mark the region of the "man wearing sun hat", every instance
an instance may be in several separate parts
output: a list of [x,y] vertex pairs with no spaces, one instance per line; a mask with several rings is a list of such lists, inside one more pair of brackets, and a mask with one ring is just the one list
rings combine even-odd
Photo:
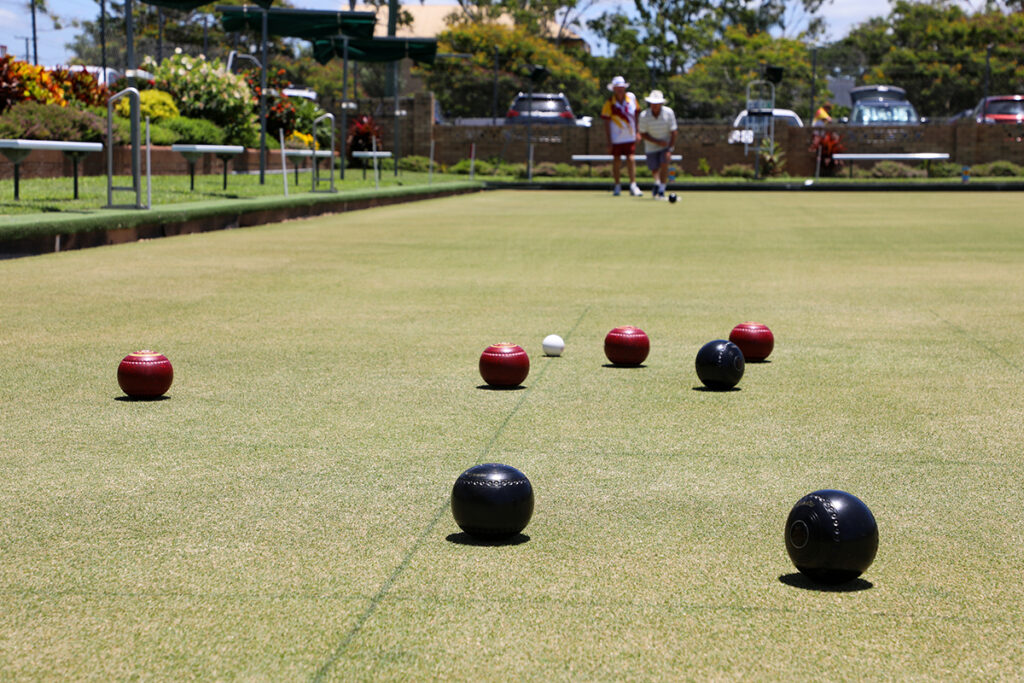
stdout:
[[643,196],[636,183],[634,155],[637,139],[637,118],[639,111],[639,104],[635,95],[627,90],[628,84],[622,76],[615,76],[607,87],[613,93],[604,104],[601,111],[601,117],[605,123],[605,131],[613,160],[614,196],[620,196],[621,158],[625,158],[627,170],[630,181],[630,193],[634,196]]
[[654,176],[655,185],[651,195],[656,199],[665,199],[665,190],[668,180],[669,165],[678,133],[677,123],[673,110],[664,104],[665,100],[663,93],[655,89],[644,99],[651,107],[642,112],[638,120],[638,130],[640,138],[644,140],[647,164]]

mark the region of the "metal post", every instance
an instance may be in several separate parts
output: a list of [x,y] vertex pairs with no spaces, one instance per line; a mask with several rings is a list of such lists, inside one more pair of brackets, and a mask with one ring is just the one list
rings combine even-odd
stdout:
[[471,144],[470,169],[470,180],[475,179],[475,155],[476,147],[475,142]]
[[330,132],[330,140],[331,140],[329,161],[330,165],[329,175],[330,181],[330,192],[335,192],[335,185],[333,167],[335,155],[335,116],[331,113],[326,113],[315,119],[312,125],[313,147],[312,189],[314,192],[319,191],[319,186],[320,182],[317,152],[317,140],[318,124],[322,121],[329,120],[331,125]]
[[162,7],[157,7],[158,19],[158,29],[157,52],[157,64],[162,63],[163,59],[163,37],[165,22],[165,17]]
[[429,163],[428,184],[432,184],[433,173],[434,163],[435,145],[435,141],[432,139],[430,142],[430,152]]
[[497,114],[498,110],[498,85],[499,63],[499,48],[495,45],[494,52],[494,64],[493,87],[492,114],[492,125],[496,125]]
[[347,161],[347,151],[346,147],[348,126],[347,121],[348,101],[347,92],[348,70],[348,43],[349,39],[346,35],[343,39],[343,94],[341,107],[342,109],[342,125],[340,155],[340,166],[339,179],[344,180]]
[[991,55],[994,45],[989,43],[986,47],[986,69],[984,85],[984,99],[983,109],[987,109],[987,99],[990,93],[990,86],[991,68],[990,61]]
[[812,61],[812,76],[810,90],[809,120],[813,122],[815,115],[816,83],[817,51],[817,47],[813,47],[811,51]]
[[265,184],[266,165],[267,159],[266,130],[266,120],[267,108],[266,104],[267,70],[268,12],[265,8],[262,13],[261,80],[260,107],[260,170],[259,177],[260,186]]
[[285,150],[284,133],[283,128],[279,130],[280,148],[282,167],[283,184],[285,197],[289,196],[287,165]]
[[31,6],[32,39],[33,53],[33,64],[38,66],[38,41],[37,36],[36,13],[36,0],[31,0],[30,4]]
[[529,80],[528,97],[528,109],[526,122],[527,134],[527,145],[529,158],[528,171],[528,180],[532,180],[532,115],[534,103],[533,98],[533,88],[534,80],[531,76]]
[[101,0],[100,4],[101,8],[100,25],[101,59],[101,65],[103,77],[103,84],[109,87],[110,85],[107,78],[107,65],[106,42],[106,0]]
[[[129,88],[135,88],[137,84],[136,79],[136,66],[134,46],[134,0],[126,0],[125,6],[126,18],[126,30],[127,52],[126,75]],[[133,151],[131,158],[133,183],[138,183],[140,174],[139,163],[140,129],[139,125],[140,105],[138,97],[130,97],[131,112],[130,121],[130,139]]]
[[150,117],[146,116],[146,179],[147,197],[146,208],[151,209],[152,205],[151,160],[151,142]]
[[393,157],[394,165],[394,176],[398,177],[398,164],[401,154],[400,127],[400,110],[398,76],[399,76],[399,62],[395,61],[392,68],[394,83],[394,153]]

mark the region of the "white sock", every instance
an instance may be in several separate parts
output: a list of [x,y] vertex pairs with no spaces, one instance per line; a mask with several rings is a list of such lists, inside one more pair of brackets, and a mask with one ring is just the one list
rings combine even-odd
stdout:
[[666,184],[664,183],[658,183],[657,187],[658,189],[658,193],[663,195],[666,188]]

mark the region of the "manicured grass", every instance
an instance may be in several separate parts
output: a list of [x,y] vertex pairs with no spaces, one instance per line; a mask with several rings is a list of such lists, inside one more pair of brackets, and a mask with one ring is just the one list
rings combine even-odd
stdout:
[[[88,176],[79,178],[79,200],[73,199],[73,178],[22,179],[19,187],[20,199],[15,202],[13,179],[0,180],[0,215],[22,215],[53,212],[76,213],[100,213],[107,202],[107,176]],[[195,175],[195,190],[190,189],[189,175],[153,176],[152,201],[154,206],[201,201],[218,201],[226,199],[284,197],[284,185],[280,172],[267,174],[264,185],[260,185],[258,175],[229,175],[226,190],[221,175]],[[466,176],[436,173],[432,177],[427,173],[400,171],[396,177],[392,169],[380,172],[380,187],[388,187],[464,181]],[[335,177],[335,187],[340,192],[375,188],[373,169],[367,171],[365,180],[361,169],[347,169],[344,182]],[[288,173],[288,186],[291,194],[310,192],[312,180],[308,169],[299,173],[297,183],[293,172]],[[134,204],[135,196],[130,192],[115,192],[114,204]],[[114,186],[131,186],[131,176],[115,176]],[[320,190],[327,190],[330,186],[326,169],[321,172]],[[146,201],[145,177],[143,175],[142,202]]]
[[[0,678],[471,679],[1011,679],[1024,668],[1023,519],[1024,366],[1017,351],[1024,326],[1024,243],[1016,194],[686,193],[677,205],[583,192],[493,192],[260,227],[0,262],[3,322],[0,328],[0,449],[3,558],[0,562]],[[882,534],[877,560],[852,591],[817,591],[795,579],[782,540],[785,517],[799,496],[825,486],[849,490],[872,507]],[[484,461],[508,462],[530,476],[538,499],[526,542],[505,546],[465,545],[446,506],[450,487],[461,470]],[[746,319],[766,322],[777,336],[770,363],[750,364],[737,392],[699,392],[692,362],[698,347]],[[122,402],[114,374],[123,354],[146,347],[163,351],[175,363],[176,380],[164,402]],[[479,389],[478,355],[497,340],[523,344],[534,363],[523,391]],[[606,368],[601,345],[609,328],[640,325],[652,338],[652,355],[640,369]],[[551,332],[567,339],[563,358],[543,358],[539,341]]]

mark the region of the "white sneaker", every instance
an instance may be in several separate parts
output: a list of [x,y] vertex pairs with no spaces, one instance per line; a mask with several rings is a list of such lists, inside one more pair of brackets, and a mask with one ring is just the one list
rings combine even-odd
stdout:
[[635,197],[639,197],[643,196],[643,192],[640,189],[636,183],[631,183],[630,188],[630,194]]

